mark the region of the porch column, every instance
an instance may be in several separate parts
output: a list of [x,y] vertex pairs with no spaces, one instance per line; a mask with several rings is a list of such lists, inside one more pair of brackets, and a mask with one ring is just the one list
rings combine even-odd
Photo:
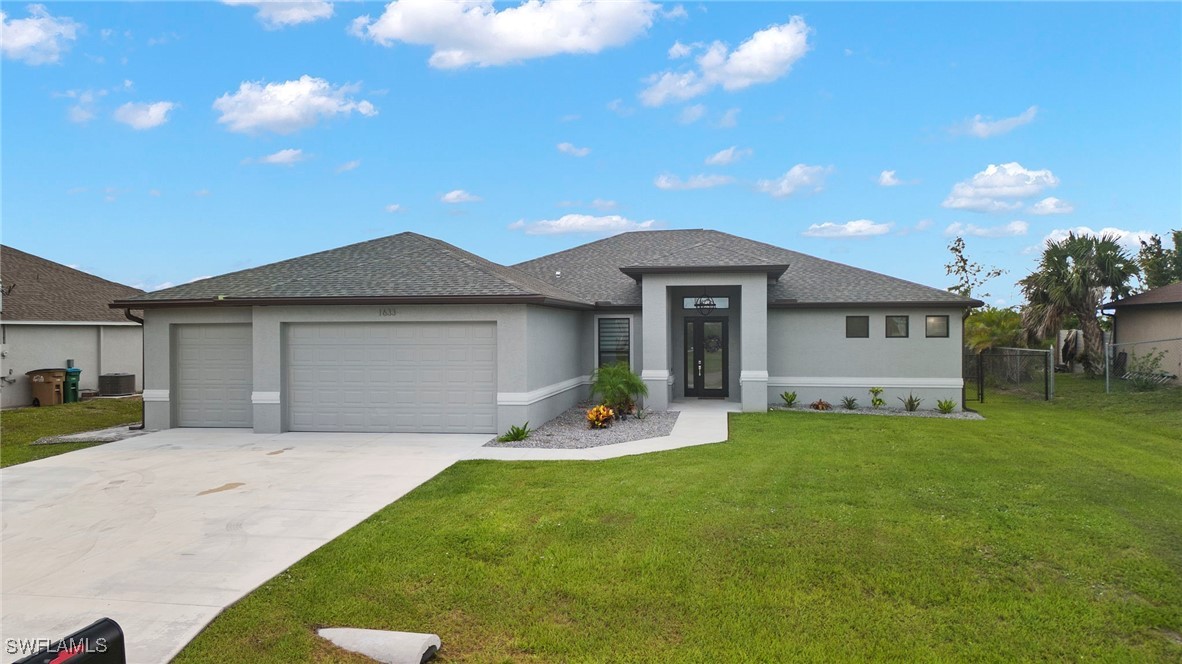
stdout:
[[671,375],[669,366],[668,333],[669,318],[667,288],[666,281],[655,275],[647,275],[642,278],[642,345],[641,378],[647,387],[649,393],[645,403],[646,407],[655,411],[664,411],[668,409],[670,392],[669,381]]
[[741,288],[741,359],[740,384],[742,408],[744,412],[766,412],[768,407],[767,308],[767,276],[763,274],[744,275]]

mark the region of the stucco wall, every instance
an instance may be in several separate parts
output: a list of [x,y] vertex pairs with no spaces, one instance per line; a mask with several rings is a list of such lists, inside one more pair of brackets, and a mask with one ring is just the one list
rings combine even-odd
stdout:
[[[891,408],[901,407],[898,397],[906,398],[910,392],[923,399],[922,409],[935,409],[937,399],[962,400],[962,309],[934,308],[907,309],[870,308],[778,309],[769,311],[768,321],[769,375],[769,404],[782,403],[779,394],[785,391],[797,391],[798,402],[807,404],[820,398],[836,405],[844,395],[857,398],[861,405],[869,405],[868,387],[875,386],[886,388],[883,397]],[[845,338],[846,315],[869,316],[870,333],[868,338]],[[950,335],[946,338],[925,337],[925,319],[926,315],[948,315]],[[908,315],[910,320],[908,338],[885,338],[887,315]]]
[[[586,338],[594,332],[589,326],[589,317],[586,313],[531,305],[526,307],[526,332],[527,336],[526,355],[512,360],[526,365],[528,396],[521,401],[527,401],[524,420],[508,424],[522,424],[528,420],[531,427],[536,427],[560,414],[587,396],[591,368],[584,350],[588,345]],[[503,432],[507,426],[499,423]]]
[[[1162,370],[1177,376],[1182,376],[1182,341],[1160,341],[1182,337],[1182,303],[1172,305],[1151,305],[1122,308],[1118,310],[1116,315],[1115,352],[1128,352],[1130,357],[1158,351],[1166,352],[1162,362]],[[1120,345],[1151,341],[1156,343],[1144,343],[1133,345]]]
[[0,358],[0,375],[13,379],[13,383],[4,382],[0,388],[0,407],[30,406],[32,398],[30,381],[24,373],[34,369],[64,367],[67,359],[74,359],[75,367],[83,370],[80,376],[80,389],[97,390],[100,373],[132,373],[136,375],[136,390],[142,389],[142,328],[138,325],[41,325],[3,324],[3,350],[5,357]]

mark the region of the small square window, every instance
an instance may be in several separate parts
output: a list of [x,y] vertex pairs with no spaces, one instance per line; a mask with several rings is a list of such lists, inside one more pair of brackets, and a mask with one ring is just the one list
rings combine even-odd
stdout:
[[926,337],[933,338],[945,338],[949,337],[949,316],[945,315],[928,315],[925,319],[925,325]]
[[846,338],[869,338],[869,316],[846,316]]
[[886,316],[886,338],[907,338],[909,335],[909,317],[905,315]]

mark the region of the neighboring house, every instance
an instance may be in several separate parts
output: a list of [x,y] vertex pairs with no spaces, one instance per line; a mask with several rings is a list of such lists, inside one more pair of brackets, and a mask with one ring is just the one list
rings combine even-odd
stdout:
[[1125,362],[1137,355],[1144,355],[1151,352],[1163,352],[1161,370],[1176,377],[1182,377],[1182,281],[1157,288],[1103,305],[1103,309],[1114,309],[1115,313],[1112,331],[1114,359],[1122,352],[1126,353]]
[[66,360],[72,360],[80,370],[80,389],[96,390],[100,373],[134,373],[139,387],[142,374],[142,326],[109,307],[110,301],[139,296],[143,291],[106,280],[6,246],[0,246],[0,405],[6,408],[32,405],[31,384],[25,372],[36,369],[66,367]]
[[495,264],[444,242],[413,233],[404,233],[129,298],[112,306],[144,308],[148,365],[145,395],[147,427],[253,427],[255,431],[498,432],[528,421],[536,427],[586,397],[591,373],[604,362],[627,361],[649,387],[646,406],[660,411],[685,398],[721,398],[741,403],[744,411],[765,411],[785,391],[796,391],[802,402],[852,395],[867,403],[869,386],[884,386],[889,404],[914,391],[929,409],[940,399],[962,400],[962,318],[977,300],[711,230],[627,232],[511,267]]

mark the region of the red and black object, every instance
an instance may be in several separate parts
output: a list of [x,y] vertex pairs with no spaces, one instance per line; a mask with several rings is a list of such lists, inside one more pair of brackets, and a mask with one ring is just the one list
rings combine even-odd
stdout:
[[12,664],[126,664],[126,654],[123,631],[115,621],[109,618],[103,618],[90,625],[67,636]]

